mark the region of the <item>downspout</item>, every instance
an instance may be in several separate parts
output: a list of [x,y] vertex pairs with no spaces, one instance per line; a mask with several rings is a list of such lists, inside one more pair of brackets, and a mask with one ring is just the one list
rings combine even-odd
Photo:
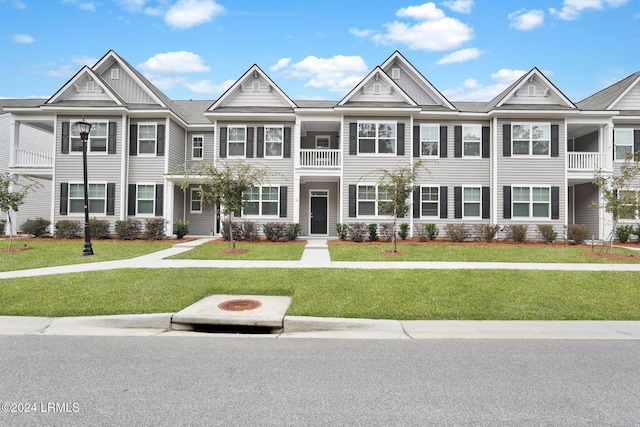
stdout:
[[121,185],[120,198],[120,211],[119,216],[121,221],[125,220],[125,214],[127,206],[126,206],[128,186],[128,145],[126,142],[130,141],[128,118],[124,113],[122,116],[122,127],[121,162],[121,172],[120,181]]
[[492,167],[491,175],[492,185],[492,225],[498,225],[498,211],[499,213],[498,204],[498,119],[494,115],[493,122],[493,130],[492,134],[493,142],[493,153],[491,165]]

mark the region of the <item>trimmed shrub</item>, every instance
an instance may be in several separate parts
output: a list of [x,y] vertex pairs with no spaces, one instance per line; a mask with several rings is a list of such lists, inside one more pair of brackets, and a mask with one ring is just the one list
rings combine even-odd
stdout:
[[23,232],[34,236],[35,237],[49,237],[50,233],[49,231],[49,227],[51,223],[49,220],[42,218],[38,217],[35,219],[29,219],[24,222],[21,228]]
[[620,243],[625,243],[628,241],[630,236],[633,235],[633,226],[631,225],[623,225],[625,226],[620,226],[616,228],[615,233],[615,235],[617,239]]
[[173,229],[174,234],[176,234],[177,239],[182,239],[189,231],[189,221],[187,221],[180,219],[178,219],[174,221],[174,231]]
[[59,238],[63,238],[68,239],[75,238],[80,236],[83,230],[83,226],[80,221],[72,220],[58,220],[55,225],[55,236]]
[[432,223],[428,224],[415,224],[414,229],[415,234],[420,242],[425,242],[433,240],[437,237],[439,231],[436,225]]
[[377,224],[373,223],[375,224],[369,224],[368,227],[368,236],[370,241],[375,242],[379,240],[379,239],[377,231]]
[[115,226],[115,231],[116,235],[119,240],[132,240],[136,239],[140,236],[142,228],[140,221],[129,219],[124,220],[120,220],[116,221]]
[[391,241],[393,238],[393,223],[381,223],[379,227],[379,237],[387,241]]
[[287,225],[287,232],[286,234],[287,240],[296,240],[298,237],[300,233],[301,229],[301,224],[299,223],[291,223]]
[[485,224],[474,224],[470,226],[470,233],[473,239],[477,241],[480,241],[484,239],[484,228]]
[[542,242],[546,244],[550,244],[554,243],[557,237],[557,233],[552,225],[548,224],[538,224],[537,227],[538,232],[541,236]]
[[517,243],[521,243],[525,241],[527,234],[528,225],[522,224],[515,224],[507,227],[506,232],[507,230],[507,237],[511,240]]
[[165,235],[164,233],[165,229],[165,222],[164,218],[151,218],[145,220],[144,231],[145,237],[150,240],[160,240],[164,239]]
[[405,240],[408,236],[409,224],[407,223],[401,223],[399,227],[398,236],[403,240]]
[[238,231],[241,235],[242,239],[250,241],[258,241],[260,238],[257,224],[254,222],[245,220],[242,224]]
[[[238,240],[242,238],[242,225],[236,222],[231,221],[231,229],[233,232],[233,236],[234,240]],[[229,221],[222,221],[222,236],[225,241],[229,241],[230,237],[229,229]]]
[[352,223],[348,225],[348,230],[347,232],[349,237],[352,242],[357,242],[359,243],[364,241],[368,228],[365,223]]
[[336,228],[338,239],[343,241],[347,239],[348,233],[348,224],[344,223],[336,223]]
[[110,225],[109,221],[105,220],[100,220],[93,217],[90,221],[90,234],[92,239],[109,239],[111,235],[110,232]]
[[264,234],[266,239],[270,241],[275,242],[285,239],[286,233],[286,224],[284,223],[271,222],[263,225]]
[[484,227],[484,233],[483,238],[486,242],[490,243],[494,241],[497,234],[501,226],[497,225],[485,224]]
[[470,230],[469,226],[463,223],[452,223],[444,225],[447,235],[451,241],[456,242],[464,242],[470,235]]
[[7,222],[8,221],[3,219],[1,220],[0,221],[0,235],[3,235],[5,233],[5,229]]
[[582,244],[586,239],[588,235],[589,229],[588,225],[582,224],[570,224],[567,228],[567,239],[572,242],[576,244]]

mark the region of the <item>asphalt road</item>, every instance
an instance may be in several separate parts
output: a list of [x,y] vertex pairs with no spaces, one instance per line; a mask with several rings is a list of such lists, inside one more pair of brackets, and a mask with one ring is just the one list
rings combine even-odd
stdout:
[[0,426],[60,425],[65,426],[112,425],[159,426],[196,425],[221,426],[377,426],[474,425],[498,426],[555,425],[631,426],[640,424],[640,341],[481,340],[321,340],[260,338],[0,336]]

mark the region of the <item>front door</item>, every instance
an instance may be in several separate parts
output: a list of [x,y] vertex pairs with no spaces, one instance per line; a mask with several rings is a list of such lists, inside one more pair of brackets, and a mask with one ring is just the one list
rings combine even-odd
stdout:
[[320,234],[324,235],[328,234],[328,217],[327,213],[328,209],[328,191],[311,191],[310,200],[310,234]]

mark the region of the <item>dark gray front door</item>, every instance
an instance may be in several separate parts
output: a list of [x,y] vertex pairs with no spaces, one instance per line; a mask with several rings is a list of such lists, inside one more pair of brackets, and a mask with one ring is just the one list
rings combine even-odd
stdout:
[[328,200],[326,196],[311,196],[311,229],[310,234],[327,234],[327,227],[328,223],[327,216],[327,210]]

